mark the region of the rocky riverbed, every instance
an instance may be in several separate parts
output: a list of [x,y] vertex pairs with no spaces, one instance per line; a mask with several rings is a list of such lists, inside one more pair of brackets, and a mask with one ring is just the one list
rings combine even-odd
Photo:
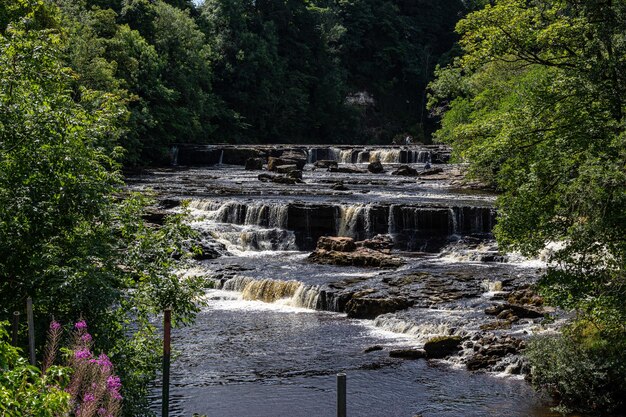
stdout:
[[[301,148],[276,146],[239,149],[230,147],[178,148],[178,166],[169,169],[155,170],[128,179],[129,187],[136,190],[154,189],[161,204],[152,217],[156,223],[170,210],[179,210],[180,202],[187,199],[204,253],[198,257],[197,267],[185,273],[205,277],[208,287],[223,294],[235,294],[244,302],[262,302],[268,305],[322,312],[362,323],[372,332],[384,332],[383,342],[376,337],[360,348],[360,354],[388,358],[373,367],[380,370],[407,360],[445,361],[450,368],[473,374],[520,376],[529,370],[521,354],[530,335],[552,331],[555,325],[544,317],[553,313],[534,292],[533,287],[542,263],[498,252],[490,233],[495,222],[494,195],[464,181],[462,166],[447,164],[449,152],[442,147],[344,148],[321,147]],[[543,410],[540,399],[530,396],[533,409]],[[316,378],[335,369],[311,371]],[[224,324],[219,331],[238,333]],[[293,367],[275,356],[279,366]],[[463,415],[489,415],[464,411]],[[447,415],[442,411],[425,415]],[[460,393],[450,392],[451,399]]]

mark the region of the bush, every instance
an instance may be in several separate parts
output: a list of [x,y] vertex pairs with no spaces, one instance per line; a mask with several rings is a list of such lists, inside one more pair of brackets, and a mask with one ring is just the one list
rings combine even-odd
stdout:
[[569,327],[563,335],[538,337],[531,341],[526,353],[531,365],[531,377],[534,388],[546,391],[560,402],[556,410],[563,413],[568,413],[574,411],[604,415],[626,411],[626,343],[623,338],[616,340],[607,340],[594,331],[576,329]]

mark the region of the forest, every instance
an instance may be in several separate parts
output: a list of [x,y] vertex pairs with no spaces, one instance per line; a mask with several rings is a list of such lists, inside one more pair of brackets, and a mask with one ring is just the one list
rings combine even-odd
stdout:
[[[124,174],[169,164],[172,144],[390,144],[409,135],[414,142],[450,144],[455,160],[467,165],[468,175],[498,193],[495,234],[501,249],[538,257],[549,246],[548,267],[538,286],[548,303],[572,314],[559,337],[538,338],[527,348],[534,386],[554,396],[561,411],[608,415],[625,412],[626,380],[626,2],[606,0],[279,0],[28,0],[2,0],[0,12],[0,415],[111,415],[152,415],[147,394],[160,366],[160,339],[152,317],[171,306],[176,325],[189,324],[201,307],[202,281],[176,275],[198,252],[196,231],[189,226],[186,206],[156,229],[145,220],[154,201],[151,195],[130,193],[124,186]],[[23,352],[8,343],[10,315],[24,305],[28,296],[36,300],[38,356],[47,358],[38,367],[30,366]],[[87,382],[103,386],[98,395],[87,390]],[[27,344],[24,322],[19,333],[20,345]],[[54,366],[63,356],[67,366]]]

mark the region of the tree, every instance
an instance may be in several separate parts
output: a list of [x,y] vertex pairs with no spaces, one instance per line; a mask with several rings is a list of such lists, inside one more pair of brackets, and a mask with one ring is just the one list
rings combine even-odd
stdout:
[[0,213],[0,316],[8,317],[10,312],[20,309],[28,295],[34,299],[39,329],[45,329],[52,316],[69,323],[81,315],[89,321],[99,349],[109,351],[119,369],[125,388],[125,414],[142,415],[147,409],[147,385],[154,376],[158,363],[158,338],[148,318],[171,305],[178,322],[190,320],[197,308],[194,302],[199,290],[199,282],[179,279],[174,272],[180,258],[190,253],[192,232],[183,222],[183,215],[171,216],[161,228],[148,225],[143,218],[149,197],[127,195],[122,191],[118,160],[122,154],[116,143],[122,135],[128,113],[123,101],[115,94],[87,88],[76,81],[79,75],[65,65],[66,37],[59,25],[59,10],[46,1],[14,0],[0,4],[0,16],[11,16],[0,29]]
[[[623,356],[626,337],[626,211],[626,169],[624,106],[626,67],[626,5],[622,2],[581,2],[570,0],[546,1],[500,0],[472,14],[458,24],[464,55],[448,68],[438,70],[438,78],[432,85],[431,109],[443,115],[442,128],[436,137],[453,145],[457,157],[471,162],[471,174],[491,183],[502,192],[498,200],[499,213],[496,235],[502,246],[535,255],[551,243],[560,243],[550,257],[551,265],[541,282],[544,293],[552,303],[577,313],[577,321],[564,332],[567,338],[587,347],[585,353],[608,361]],[[584,393],[578,392],[580,402],[573,405],[583,409],[608,410],[623,407],[624,377],[626,371],[623,366],[597,385],[615,382],[617,396],[591,390],[593,401],[582,401]],[[565,383],[567,378],[555,371],[537,383],[545,385]]]

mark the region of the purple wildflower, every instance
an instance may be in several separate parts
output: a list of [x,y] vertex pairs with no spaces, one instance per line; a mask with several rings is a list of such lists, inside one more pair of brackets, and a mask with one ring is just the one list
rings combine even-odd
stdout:
[[88,359],[92,357],[92,354],[88,348],[83,348],[85,349],[80,349],[76,351],[75,350],[74,357],[77,359]]
[[83,401],[86,403],[95,401],[95,395],[91,393],[86,393],[83,397]]
[[117,376],[109,376],[107,379],[107,388],[112,398],[120,400],[122,399],[122,397],[119,392],[120,389],[122,385],[119,377]]
[[52,331],[56,331],[60,329],[61,328],[61,324],[58,322],[54,320],[50,323],[50,330]]
[[81,340],[86,343],[90,343],[92,340],[92,336],[88,333],[86,333],[81,336]]
[[107,412],[106,408],[102,407],[98,409],[98,415],[103,416],[107,414]]
[[75,328],[78,330],[83,330],[87,329],[87,325],[85,321],[86,320],[81,320],[76,323],[75,324]]

